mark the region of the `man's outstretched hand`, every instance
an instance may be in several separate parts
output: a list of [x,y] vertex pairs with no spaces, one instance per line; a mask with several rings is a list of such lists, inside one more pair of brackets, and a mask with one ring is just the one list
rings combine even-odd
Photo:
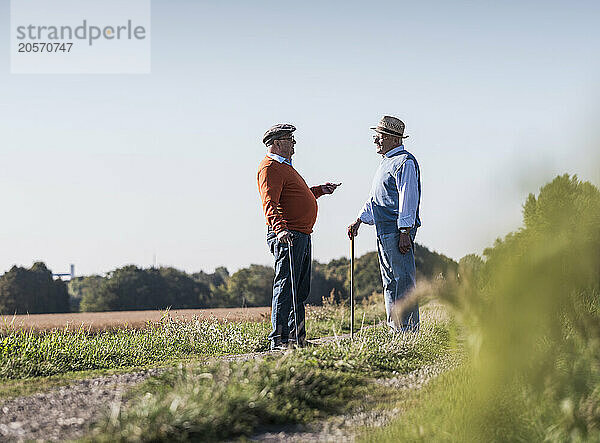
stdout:
[[354,237],[358,236],[358,232],[361,221],[362,220],[358,219],[355,222],[348,226],[348,236],[351,240]]
[[337,187],[341,186],[342,183],[338,183],[338,184],[327,182],[327,183],[320,185],[323,193],[326,194],[332,194],[337,188]]

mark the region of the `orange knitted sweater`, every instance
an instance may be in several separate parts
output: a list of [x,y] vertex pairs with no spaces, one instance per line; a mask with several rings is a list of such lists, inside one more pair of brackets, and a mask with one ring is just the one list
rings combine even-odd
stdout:
[[284,163],[280,163],[267,156],[259,164],[257,178],[259,191],[267,224],[277,233],[286,229],[299,231],[308,234],[312,233],[317,216],[317,204],[316,199],[324,194],[320,186],[308,187],[305,181],[293,167]]

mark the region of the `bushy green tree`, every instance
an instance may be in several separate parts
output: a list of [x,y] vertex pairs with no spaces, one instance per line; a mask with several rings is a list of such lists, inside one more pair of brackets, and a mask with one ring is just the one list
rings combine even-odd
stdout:
[[227,281],[227,292],[230,302],[235,306],[269,306],[271,303],[274,273],[274,270],[270,267],[252,264],[250,267],[241,269],[233,274]]
[[47,269],[44,263],[36,262],[30,269],[14,266],[0,278],[0,310],[1,314],[47,313],[70,312],[69,297],[65,283],[59,280],[54,280],[51,271]]
[[230,277],[229,271],[224,267],[217,267],[213,273],[207,273],[202,271],[192,274],[193,279],[208,286],[209,292],[209,299],[204,307],[208,308],[227,307],[235,307],[235,301],[230,298],[227,289],[227,282]]
[[207,273],[202,271],[192,274],[192,278],[209,286],[217,287],[226,284],[226,283],[230,276],[229,272],[226,267],[217,267],[213,273]]
[[311,270],[311,289],[307,303],[311,305],[322,305],[323,298],[334,297],[332,298],[338,302],[346,298],[347,293],[347,289],[344,285],[344,281],[331,273],[327,271],[327,265],[318,262],[313,259]]
[[111,272],[100,283],[94,290],[90,290],[83,293],[80,307],[81,311],[141,310],[164,309],[168,307],[175,309],[202,308],[208,304],[210,297],[208,285],[197,281],[187,274],[172,268],[160,268],[142,269],[133,265],[129,265]]
[[205,307],[209,306],[211,297],[209,286],[205,283],[196,280],[186,273],[171,267],[160,267],[159,274],[164,280],[166,284],[166,292],[165,296],[170,302],[171,308],[183,309],[187,309]]
[[431,250],[417,243],[415,246],[415,259],[417,275],[417,279],[429,279],[436,278],[441,275],[442,277],[456,276],[458,269],[458,263],[444,255]]
[[[349,298],[350,276],[350,262],[347,258],[333,259],[328,264],[313,263],[313,282],[310,300],[314,302],[319,301],[324,297],[329,297],[332,293],[337,301]],[[355,300],[360,301],[369,297],[374,293],[382,293],[382,281],[377,251],[372,251],[365,254],[355,259],[355,267],[354,271],[355,281]],[[445,275],[456,275],[458,267],[457,263],[445,256],[429,250],[426,246],[415,244],[415,258],[418,280],[427,280],[435,278],[440,274]]]
[[80,311],[80,305],[84,295],[89,300],[93,299],[94,295],[98,290],[104,279],[102,276],[96,275],[75,277],[70,280],[67,285],[70,298],[70,305],[72,313]]

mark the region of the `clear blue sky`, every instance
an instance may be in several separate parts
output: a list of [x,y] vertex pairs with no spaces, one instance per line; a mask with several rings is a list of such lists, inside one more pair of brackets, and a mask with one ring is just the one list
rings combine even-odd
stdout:
[[[310,185],[337,180],[344,184],[332,197],[322,197],[313,241],[315,258],[323,262],[349,253],[345,230],[365,200],[379,159],[373,150],[370,127],[384,114],[396,115],[406,122],[407,148],[419,158],[423,176],[422,227],[416,241],[456,259],[481,249],[520,225],[524,197],[557,174],[568,172],[599,184],[598,134],[600,61],[600,7],[598,1],[565,2],[248,2],[152,1],[152,75],[10,75],[9,59],[9,1],[0,0],[0,254],[0,271],[41,260],[58,273],[74,263],[79,274],[102,273],[128,263],[150,266],[156,252],[158,263],[192,271],[226,265],[231,271],[252,263],[271,264],[256,185],[256,167],[264,155],[261,134],[274,123],[290,122],[298,126],[295,165]],[[375,248],[374,229],[362,227],[357,246],[358,255]]]

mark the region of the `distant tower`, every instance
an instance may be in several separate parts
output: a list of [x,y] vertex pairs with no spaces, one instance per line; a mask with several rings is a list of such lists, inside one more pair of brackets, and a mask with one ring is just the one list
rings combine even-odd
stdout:
[[57,277],[60,279],[62,279],[62,277],[68,277],[71,279],[73,279],[75,275],[75,266],[74,264],[70,264],[70,272],[68,273],[52,273],[53,277]]

